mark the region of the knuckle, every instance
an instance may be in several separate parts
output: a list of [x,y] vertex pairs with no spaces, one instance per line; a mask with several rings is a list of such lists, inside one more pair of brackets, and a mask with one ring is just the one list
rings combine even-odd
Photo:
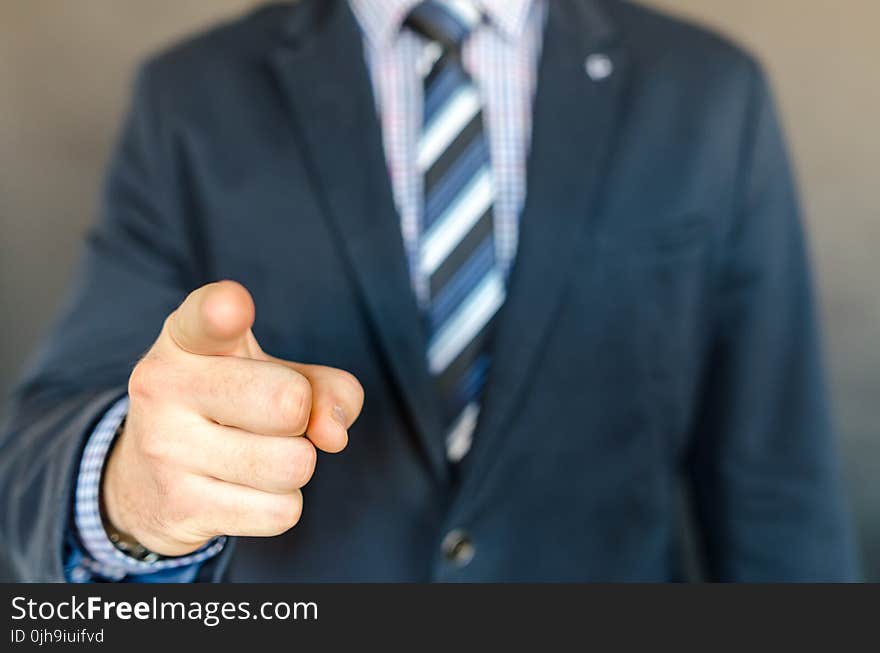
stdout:
[[295,488],[299,488],[307,484],[314,472],[317,460],[317,452],[314,446],[306,440],[302,439],[298,439],[294,441],[305,446],[299,446],[292,450],[286,457],[282,458],[284,466],[282,474],[286,487]]
[[308,381],[300,375],[292,373],[287,379],[278,385],[271,400],[273,411],[282,426],[283,430],[298,434],[304,432],[308,423],[311,409],[311,387]]
[[271,452],[267,452],[265,462],[255,467],[254,471],[260,475],[266,487],[274,491],[288,492],[302,487],[308,483],[314,471],[317,460],[317,452],[311,442],[303,438],[290,438],[278,444]]
[[137,364],[129,377],[128,388],[129,397],[138,402],[154,401],[177,400],[184,395],[189,394],[200,389],[195,384],[199,380],[186,369],[162,356],[150,353]]
[[152,398],[162,386],[160,379],[161,374],[160,369],[160,364],[151,358],[144,358],[134,368],[129,378],[128,389],[128,393],[131,398],[139,400],[144,400]]
[[317,449],[309,442],[307,442],[306,452],[300,464],[300,487],[306,485],[311,479],[316,468],[317,460]]
[[268,516],[270,529],[276,534],[280,534],[288,530],[297,524],[300,519],[302,512],[302,494],[298,491],[290,495],[279,496],[272,507]]

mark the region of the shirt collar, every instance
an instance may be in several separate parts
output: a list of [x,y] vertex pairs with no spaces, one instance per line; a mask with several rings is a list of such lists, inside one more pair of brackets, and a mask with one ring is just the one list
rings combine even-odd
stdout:
[[[408,14],[422,0],[348,0],[353,12],[359,23],[368,41],[375,47],[384,47],[389,46],[399,32]],[[520,37],[524,29],[530,9],[535,0],[471,0],[488,18],[507,39],[514,40]]]
[[500,31],[504,37],[510,40],[516,40],[520,38],[526,25],[530,10],[536,0],[478,0],[477,3],[489,19]]

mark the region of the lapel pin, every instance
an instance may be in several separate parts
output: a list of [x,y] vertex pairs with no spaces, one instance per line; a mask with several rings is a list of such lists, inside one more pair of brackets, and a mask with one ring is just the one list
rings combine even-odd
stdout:
[[589,77],[596,82],[601,81],[607,78],[613,73],[614,65],[610,58],[604,54],[591,54],[586,58],[584,66]]

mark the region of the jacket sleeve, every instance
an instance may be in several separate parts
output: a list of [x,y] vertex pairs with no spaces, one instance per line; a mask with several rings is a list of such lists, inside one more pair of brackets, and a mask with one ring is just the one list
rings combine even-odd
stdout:
[[713,292],[714,314],[702,392],[687,466],[703,541],[707,571],[711,581],[854,581],[858,572],[848,517],[843,501],[824,378],[818,322],[796,192],[774,104],[765,79],[755,65],[741,156],[735,212],[723,238],[717,282]]
[[72,490],[81,452],[90,431],[112,403],[126,393],[127,380],[133,366],[159,333],[164,318],[200,280],[196,272],[197,251],[191,247],[192,228],[178,208],[183,202],[175,184],[180,177],[175,162],[172,125],[148,63],[137,76],[132,104],[112,159],[104,187],[100,219],[87,237],[84,255],[59,319],[13,396],[11,416],[0,437],[0,542],[18,579],[32,581],[63,581],[62,552],[72,509]]

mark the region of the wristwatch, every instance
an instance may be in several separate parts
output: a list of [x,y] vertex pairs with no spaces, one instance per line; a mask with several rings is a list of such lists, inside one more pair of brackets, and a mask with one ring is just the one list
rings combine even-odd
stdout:
[[116,548],[132,558],[141,562],[149,563],[153,563],[163,559],[163,556],[148,549],[136,541],[128,539],[117,532],[108,523],[105,527],[110,540]]

